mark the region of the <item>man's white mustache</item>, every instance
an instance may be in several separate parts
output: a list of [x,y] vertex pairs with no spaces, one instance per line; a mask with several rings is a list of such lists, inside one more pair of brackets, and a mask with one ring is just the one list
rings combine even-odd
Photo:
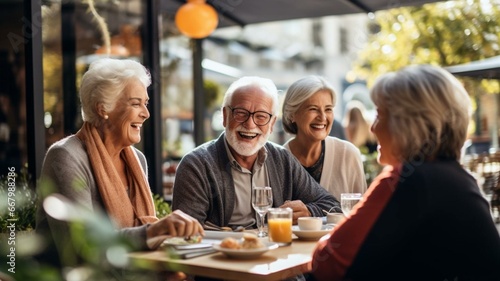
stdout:
[[247,133],[264,134],[263,133],[262,131],[258,129],[254,130],[250,130],[250,131],[246,129],[241,125],[236,128],[237,133],[238,132]]

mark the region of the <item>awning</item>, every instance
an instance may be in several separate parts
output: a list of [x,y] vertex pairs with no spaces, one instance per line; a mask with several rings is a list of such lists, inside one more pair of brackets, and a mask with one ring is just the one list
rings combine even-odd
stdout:
[[[406,6],[417,6],[428,3],[437,2],[429,0],[402,0],[398,1],[376,0],[309,0],[305,1],[293,0],[208,0],[206,1],[216,9],[219,15],[219,23],[218,28],[237,25],[244,26],[250,24],[304,18],[313,18],[326,16],[374,12],[380,10],[395,8]],[[181,0],[170,0],[166,1],[161,1],[161,12],[169,18],[173,19],[178,8],[187,1]]]
[[[468,63],[452,66],[446,68],[452,75],[471,77],[479,79],[500,79],[500,56],[493,57]],[[499,150],[498,131],[499,126],[498,119],[499,107],[498,109],[499,93],[493,96],[495,101],[493,104],[493,122],[490,122],[491,141],[490,152],[495,152]],[[476,125],[477,123],[476,134],[480,134],[481,128],[480,113],[476,111]]]
[[481,60],[463,64],[447,67],[446,69],[451,73],[458,76],[462,76],[473,77],[481,79],[500,79],[500,56],[495,56],[497,57],[493,57]]

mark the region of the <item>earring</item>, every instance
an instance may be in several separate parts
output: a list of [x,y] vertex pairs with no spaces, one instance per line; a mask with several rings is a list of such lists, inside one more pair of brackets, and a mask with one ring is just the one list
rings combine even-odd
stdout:
[[104,115],[104,119],[108,120],[107,119],[110,117],[108,115]]

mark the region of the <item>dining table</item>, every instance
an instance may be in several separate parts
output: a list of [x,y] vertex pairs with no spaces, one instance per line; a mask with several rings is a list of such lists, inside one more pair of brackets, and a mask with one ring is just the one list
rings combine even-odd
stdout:
[[[281,280],[303,274],[311,271],[311,264],[312,254],[315,248],[318,239],[306,240],[299,239],[294,235],[291,245],[279,247],[268,251],[257,257],[249,259],[243,259],[226,256],[223,252],[215,252],[192,258],[186,259],[182,259],[172,256],[164,249],[160,249],[155,251],[139,252],[132,252],[127,255],[133,264],[142,264],[159,271],[180,271],[193,276],[200,276],[225,280]],[[259,238],[265,243],[269,238]]]

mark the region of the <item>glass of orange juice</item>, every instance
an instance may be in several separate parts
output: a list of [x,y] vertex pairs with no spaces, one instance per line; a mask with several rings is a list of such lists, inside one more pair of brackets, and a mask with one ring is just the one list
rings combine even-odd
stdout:
[[290,208],[271,208],[268,212],[268,230],[269,240],[276,243],[280,246],[286,246],[292,244],[292,222],[293,210]]

